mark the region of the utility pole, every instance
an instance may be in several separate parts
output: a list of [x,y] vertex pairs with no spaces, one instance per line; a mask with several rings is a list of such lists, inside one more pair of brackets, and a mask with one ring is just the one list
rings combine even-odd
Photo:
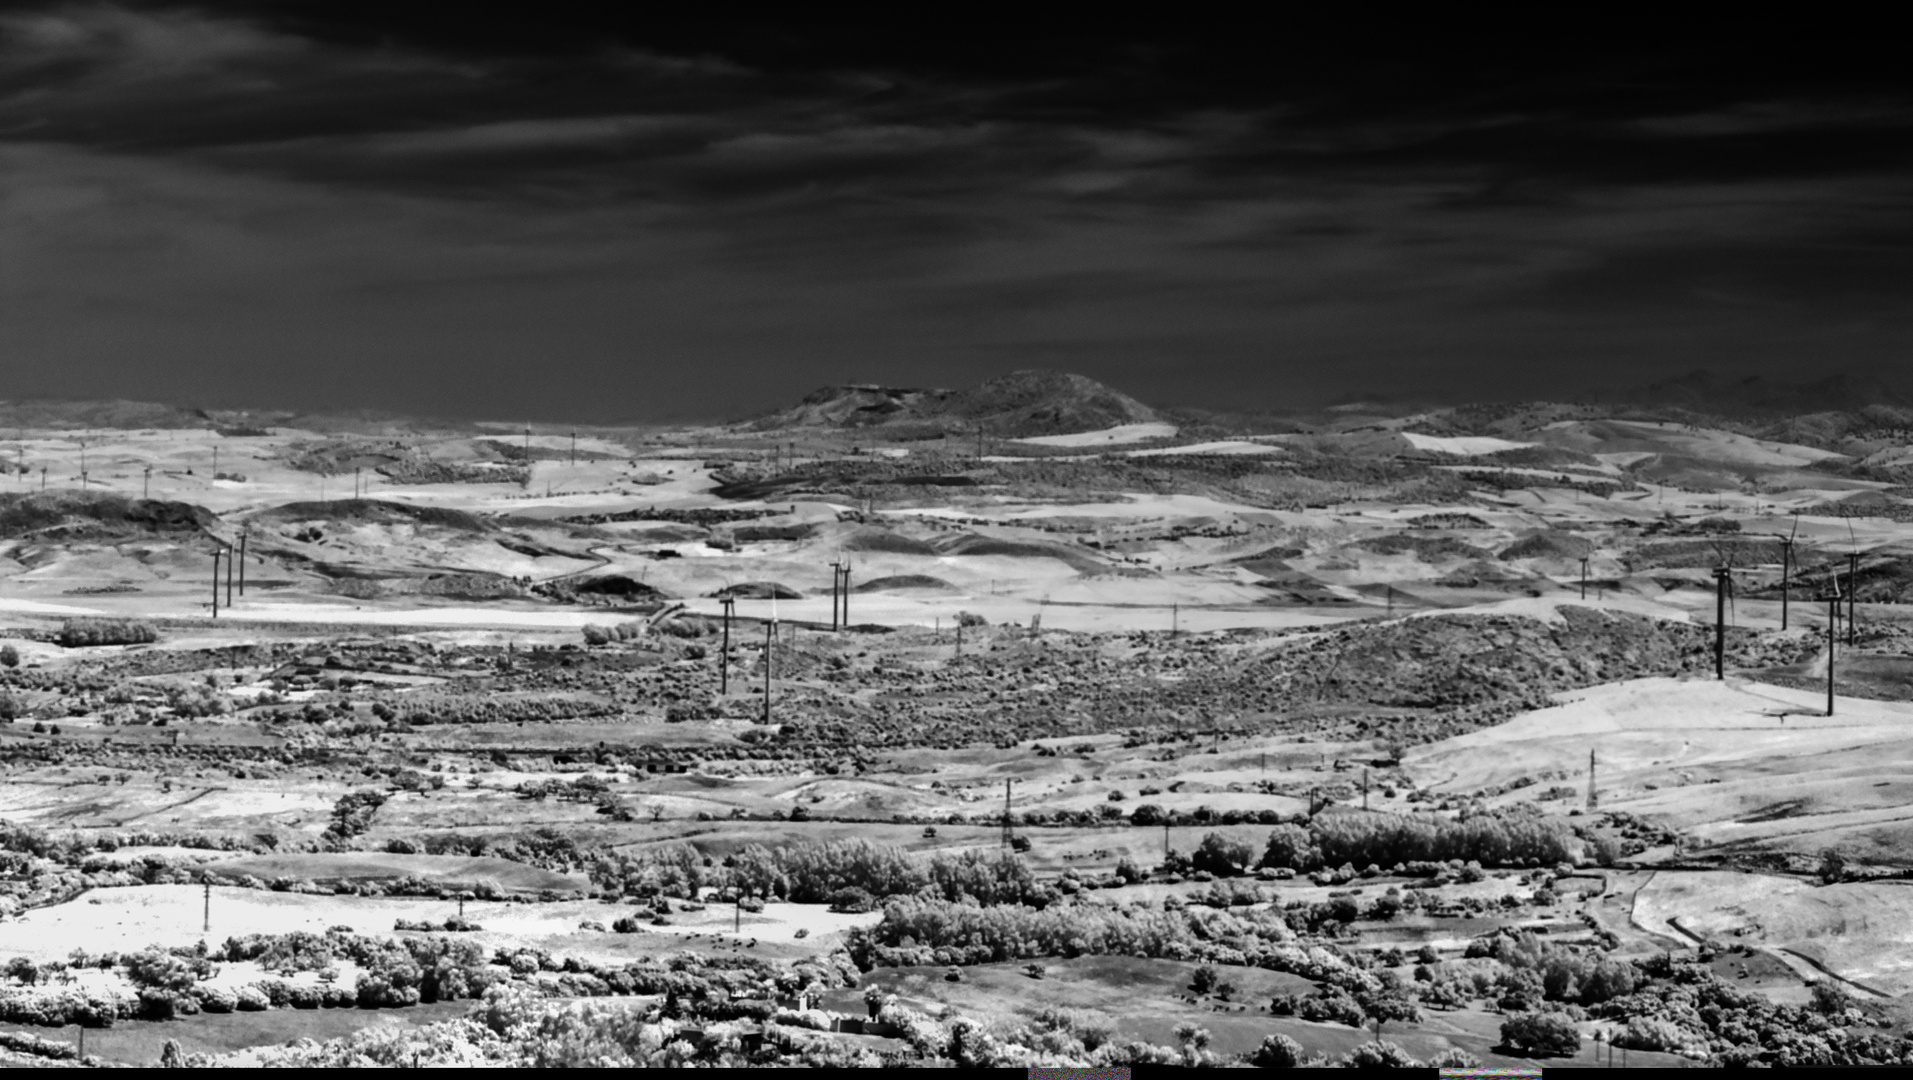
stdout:
[[850,589],[851,567],[847,561],[842,569],[842,616],[844,629],[848,631],[849,625],[848,605]]
[[362,479],[362,467],[355,466],[354,475],[354,496],[355,500],[359,499],[363,497]]
[[1581,569],[1580,592],[1580,599],[1585,601],[1587,592],[1587,584],[1589,560],[1586,556],[1580,558]]
[[82,489],[86,486],[87,482],[88,472],[86,454],[86,441],[83,437],[79,443],[80,449]]
[[1790,613],[1790,583],[1791,559],[1794,541],[1791,536],[1783,541],[1782,615],[1782,631],[1789,629]]
[[220,566],[221,552],[216,548],[213,557],[212,596],[212,618],[217,618],[219,607],[219,596]]
[[233,565],[236,560],[234,552],[230,545],[226,545],[226,600],[229,610],[233,605],[233,582],[234,574]]
[[772,672],[774,660],[774,643],[775,619],[766,623],[766,638],[764,664],[764,692],[763,723],[770,724],[772,716]]
[[1365,812],[1369,809],[1369,770],[1365,767],[1363,771],[1363,808]]
[[143,491],[142,495],[143,499],[150,498],[150,478],[152,470],[151,465],[144,467]]
[[835,561],[830,564],[832,571],[832,621],[831,626],[833,633],[839,629],[839,591],[841,584],[841,562]]
[[1172,603],[1172,639],[1179,635],[1179,604]]
[[1827,716],[1831,718],[1834,714],[1835,668],[1834,656],[1836,641],[1836,630],[1840,598],[1836,588],[1824,597],[1828,604],[1827,645],[1828,650],[1827,663]]
[[46,491],[48,467],[43,464],[41,471],[42,475],[41,486],[41,492]]
[[723,612],[723,634],[720,658],[721,682],[721,694],[728,694],[728,671],[730,655],[730,633],[735,599],[727,594],[721,601]]
[[1005,805],[1002,830],[1002,844],[1006,849],[1013,847],[1012,804],[1012,788],[1013,780],[1005,779]]
[[1163,840],[1164,857],[1166,862],[1171,853],[1170,838],[1170,819],[1165,816],[1163,827],[1164,831]]
[[1590,749],[1589,781],[1588,785],[1587,808],[1591,813],[1598,807],[1598,795],[1596,777],[1596,771],[1597,763],[1595,750]]
[[570,433],[570,451],[569,464],[575,467],[576,461],[576,444],[577,436],[575,430]]
[[1849,646],[1855,645],[1857,640],[1857,575],[1858,553],[1855,551],[1850,553],[1847,595],[1848,603],[1847,642]]
[[240,540],[239,579],[239,595],[245,595],[245,568],[247,545],[249,534],[249,524],[242,529]]
[[1731,582],[1731,570],[1725,567],[1715,568],[1717,610],[1715,643],[1716,679],[1724,679],[1724,651],[1725,607],[1727,592]]
[[962,654],[963,634],[963,623],[960,617],[956,622],[955,631],[955,657],[960,659]]

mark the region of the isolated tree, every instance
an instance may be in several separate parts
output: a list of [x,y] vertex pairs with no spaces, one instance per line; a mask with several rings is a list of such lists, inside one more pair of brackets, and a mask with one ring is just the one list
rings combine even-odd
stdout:
[[1824,884],[1835,884],[1845,879],[1847,871],[1846,860],[1836,848],[1826,848],[1821,854],[1821,859],[1818,870],[1818,875]]
[[19,667],[20,662],[20,655],[16,647],[11,644],[0,646],[0,664],[10,669]]
[[1253,850],[1249,844],[1235,840],[1218,833],[1208,833],[1201,841],[1192,857],[1192,862],[1196,870],[1205,870],[1218,876],[1234,876],[1243,872],[1254,860]]

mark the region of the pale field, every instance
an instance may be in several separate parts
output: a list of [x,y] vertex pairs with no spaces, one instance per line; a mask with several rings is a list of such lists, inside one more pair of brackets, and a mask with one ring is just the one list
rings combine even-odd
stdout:
[[1825,695],[1743,680],[1649,678],[1561,693],[1556,707],[1519,716],[1504,724],[1411,750],[1403,765],[1418,783],[1446,792],[1471,791],[1530,775],[1541,783],[1503,796],[1499,802],[1529,799],[1552,782],[1585,789],[1589,751],[1597,752],[1601,807],[1645,816],[1683,830],[1703,849],[1755,848],[1812,853],[1836,843],[1857,845],[1861,854],[1891,859],[1902,851],[1913,834],[1913,786],[1905,781],[1913,752],[1905,738],[1913,704],[1839,697],[1833,717],[1824,716]]
[[1023,438],[1010,441],[1032,445],[1066,447],[1118,445],[1175,437],[1178,430],[1175,425],[1161,422],[1147,422],[1119,426],[1087,432]]
[[[322,933],[338,925],[366,935],[391,937],[396,919],[442,921],[459,913],[456,900],[319,896],[221,886],[211,888],[210,932],[204,888],[186,884],[93,889],[71,902],[32,910],[0,924],[0,954],[43,960],[64,959],[77,947],[92,952],[132,952],[148,947],[190,947],[201,940],[248,934]],[[882,913],[834,914],[823,906],[769,902],[762,913],[734,912],[730,905],[712,903],[700,912],[673,911],[666,926],[653,926],[636,907],[593,900],[532,904],[467,901],[464,915],[484,930],[463,935],[489,949],[529,943],[569,955],[618,957],[639,944],[679,943],[693,938],[729,941],[757,940],[809,951],[829,952],[848,928],[876,923]],[[627,935],[579,928],[582,921],[610,923],[623,915],[641,916],[642,932]]]
[[1789,954],[1874,992],[1896,997],[1913,989],[1913,887],[1897,882],[1852,882],[1828,885],[1806,879],[1721,871],[1658,871],[1636,896],[1633,919],[1644,928],[1664,932],[1677,919],[1677,929],[1729,943],[1743,943]]

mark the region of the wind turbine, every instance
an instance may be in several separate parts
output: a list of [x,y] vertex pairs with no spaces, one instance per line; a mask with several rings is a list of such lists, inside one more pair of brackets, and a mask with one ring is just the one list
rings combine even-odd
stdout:
[[1798,528],[1799,519],[1797,511],[1794,516],[1792,532],[1783,539],[1782,620],[1782,631],[1788,630],[1789,626],[1790,586],[1790,574],[1793,550]]

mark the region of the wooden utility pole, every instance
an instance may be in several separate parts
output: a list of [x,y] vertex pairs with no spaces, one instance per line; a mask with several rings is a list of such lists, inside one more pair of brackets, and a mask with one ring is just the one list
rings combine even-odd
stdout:
[[851,569],[850,563],[846,562],[842,570],[842,613],[843,627],[847,630],[851,624],[849,623],[848,606],[850,589]]
[[1589,561],[1588,557],[1584,556],[1580,558],[1581,571],[1580,588],[1580,599],[1585,601],[1587,593],[1587,585]]
[[1370,777],[1369,770],[1365,767],[1363,771],[1363,807],[1364,811],[1369,810],[1369,787]]
[[226,590],[226,601],[228,608],[233,607],[233,588],[234,570],[233,565],[236,560],[234,552],[230,545],[226,546],[226,574],[225,578]]
[[830,564],[832,571],[832,596],[831,626],[833,633],[839,629],[839,592],[841,584],[841,562],[835,561]]
[[213,556],[212,595],[212,617],[216,619],[219,611],[220,564],[221,554],[220,550],[215,549]]
[[249,535],[249,525],[242,529],[240,540],[239,595],[245,595],[245,568],[247,549],[247,543]]
[[721,694],[728,694],[728,672],[730,656],[730,641],[731,625],[735,600],[727,594],[721,601],[723,612],[723,632],[720,659],[721,683]]
[[362,467],[355,465],[354,476],[355,485],[354,488],[354,500],[363,498],[362,473]]
[[570,433],[570,446],[569,465],[576,466],[576,444],[577,436],[575,430]]
[[1012,802],[1012,788],[1013,780],[1005,779],[1005,805],[1002,829],[1002,844],[1006,849],[1013,847]]

